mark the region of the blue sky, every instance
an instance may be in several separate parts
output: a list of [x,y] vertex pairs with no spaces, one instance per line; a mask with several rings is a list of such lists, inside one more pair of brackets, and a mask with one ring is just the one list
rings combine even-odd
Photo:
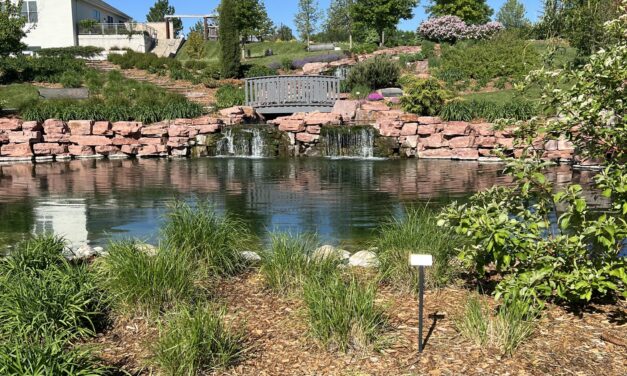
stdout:
[[[265,4],[270,17],[277,25],[283,23],[293,28],[293,19],[297,9],[298,0],[265,0]],[[174,6],[178,14],[197,14],[212,13],[219,3],[219,0],[170,0],[170,4]],[[130,15],[135,19],[139,21],[145,21],[145,16],[155,0],[106,0],[107,2]],[[424,7],[429,4],[427,0],[423,0],[419,6],[415,10],[413,19],[403,21],[399,24],[399,28],[406,30],[415,30],[418,26],[427,16]],[[532,0],[530,1],[522,1],[526,7],[527,16],[530,20],[535,21],[541,13],[542,5],[542,0]],[[496,12],[506,0],[488,0],[489,4]],[[318,0],[320,7],[326,10],[331,0]],[[194,20],[184,20],[185,26],[185,31],[196,21]]]

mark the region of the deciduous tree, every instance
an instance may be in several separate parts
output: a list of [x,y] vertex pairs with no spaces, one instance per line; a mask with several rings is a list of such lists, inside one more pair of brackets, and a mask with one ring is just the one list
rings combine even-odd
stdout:
[[22,3],[21,1],[16,4],[13,3],[9,0],[0,1],[0,56],[7,56],[11,54],[17,54],[21,52],[26,48],[25,44],[21,42],[22,38],[26,35],[23,29],[26,23],[26,19],[21,16],[21,9]]
[[351,10],[351,17],[358,26],[364,28],[371,28],[375,30],[379,36],[380,45],[384,45],[385,40],[384,31],[387,29],[395,28],[401,19],[411,19],[413,16],[413,10],[418,4],[419,0],[355,0]]
[[525,26],[529,24],[529,22],[525,16],[525,8],[523,4],[517,0],[507,0],[505,4],[499,10],[496,17],[497,21],[501,23],[506,28],[520,28]]
[[275,34],[275,38],[281,40],[285,41],[289,41],[294,39],[294,36],[291,28],[283,24],[281,24],[276,30]]
[[351,19],[350,9],[353,3],[353,0],[332,0],[329,7],[326,20],[324,27],[324,31],[330,40],[339,41],[343,41],[351,39],[352,27],[352,17]]
[[485,0],[432,0],[432,6],[427,7],[427,11],[434,16],[454,15],[459,17],[467,23],[472,24],[483,24],[489,22],[493,12]]
[[302,39],[306,41],[309,46],[311,36],[317,29],[321,14],[318,4],[316,0],[299,0],[298,9],[294,22],[299,33]]

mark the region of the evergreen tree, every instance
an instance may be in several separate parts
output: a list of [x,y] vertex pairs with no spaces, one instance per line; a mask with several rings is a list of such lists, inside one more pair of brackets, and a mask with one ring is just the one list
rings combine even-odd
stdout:
[[326,21],[324,26],[324,30],[329,40],[336,41],[345,41],[350,38],[352,31],[352,19],[350,13],[350,9],[354,0],[331,0],[327,15]]
[[467,23],[472,24],[484,24],[490,21],[493,11],[486,2],[485,0],[432,0],[432,6],[427,7],[427,11],[434,16],[454,15],[459,17]]
[[21,9],[22,3],[21,1],[14,5],[10,0],[0,1],[0,57],[21,53],[26,47],[26,45],[20,41],[25,35],[23,29],[26,23],[26,18],[21,16]]
[[525,16],[525,8],[523,4],[517,0],[507,0],[506,2],[497,13],[496,20],[503,24],[505,28],[520,28],[525,26],[529,24],[529,22]]
[[188,35],[189,34],[194,33],[194,32],[199,33],[202,35],[204,35],[204,24],[202,20],[200,20],[190,27]]
[[[157,0],[153,6],[149,9],[149,13],[145,16],[148,22],[161,22],[165,21],[165,16],[175,14],[175,8],[169,5],[169,0]],[[182,31],[183,27],[182,21],[177,18],[171,20],[173,25],[173,29],[176,37]]]
[[382,46],[385,42],[385,30],[391,29],[395,28],[401,19],[411,19],[413,16],[413,10],[418,4],[419,0],[355,0],[350,12],[351,18],[355,21],[355,26],[363,30],[368,29],[374,29],[379,37],[379,44]]
[[220,7],[219,18],[220,64],[221,62],[221,74],[223,78],[233,78],[239,76],[240,64],[240,40],[236,8],[236,0],[222,0]]
[[275,34],[275,38],[284,41],[289,41],[294,39],[294,36],[291,28],[283,24],[281,24],[276,30]]
[[186,50],[190,58],[195,59],[200,59],[203,57],[205,49],[204,39],[202,33],[203,32],[198,32],[194,31],[189,33],[186,43]]
[[294,22],[299,33],[302,39],[306,41],[309,46],[311,35],[317,30],[318,24],[321,14],[316,0],[299,0],[298,9]]

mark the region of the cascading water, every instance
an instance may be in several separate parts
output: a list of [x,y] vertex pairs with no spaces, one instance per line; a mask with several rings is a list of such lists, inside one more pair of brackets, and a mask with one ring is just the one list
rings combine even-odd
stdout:
[[266,136],[262,129],[258,128],[227,128],[223,134],[223,138],[218,142],[217,149],[217,155],[222,156],[253,157],[261,158],[262,157],[267,156],[268,150],[267,152]]
[[350,127],[324,127],[322,133],[323,154],[329,157],[373,158],[374,154],[374,150],[375,130],[369,126],[354,126]]

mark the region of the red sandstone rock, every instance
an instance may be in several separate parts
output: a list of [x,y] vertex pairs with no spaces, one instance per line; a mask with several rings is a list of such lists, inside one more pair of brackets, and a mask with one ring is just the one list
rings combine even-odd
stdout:
[[120,148],[116,146],[112,145],[97,145],[99,146],[95,146],[95,152],[98,154],[106,155],[119,154],[120,152]]
[[43,135],[43,141],[49,143],[70,143],[70,134],[67,133],[63,134],[57,133],[55,134],[47,134]]
[[477,149],[480,156],[485,157],[492,157],[494,156],[493,151],[492,149],[488,149],[480,148],[478,149]]
[[141,147],[140,147],[136,154],[139,156],[158,156],[162,155],[167,154],[167,147],[164,145],[146,145]]
[[183,157],[187,156],[188,152],[188,148],[186,147],[174,147],[176,148],[171,148],[170,153],[172,156],[179,157]]
[[220,128],[220,124],[218,123],[212,123],[214,124],[209,124],[197,125],[193,127],[198,131],[198,134],[209,134],[216,133]]
[[168,133],[168,129],[169,125],[168,123],[160,122],[162,123],[157,123],[146,126],[141,129],[141,135],[144,136],[149,136],[162,137],[167,135]]
[[109,135],[107,136],[113,135],[113,132],[111,128],[111,123],[108,121],[98,121],[93,124],[92,129],[92,134],[95,135]]
[[140,134],[142,127],[143,129],[143,124],[140,122],[120,121],[122,122],[116,122],[112,124],[112,128],[113,132],[117,135],[124,136],[132,136]]
[[478,123],[476,124],[471,124],[471,128],[475,133],[476,135],[483,136],[493,136],[494,134],[493,128],[492,130],[493,125],[489,123]]
[[423,116],[419,117],[418,118],[418,122],[425,125],[438,124],[442,122],[441,118],[437,117]]
[[137,154],[140,147],[139,145],[122,145],[120,149],[121,152],[127,154],[131,155],[135,155]]
[[43,128],[39,122],[35,121],[27,121],[22,123],[22,130],[25,131],[43,131]]
[[34,155],[31,149],[31,145],[28,143],[24,143],[16,144],[10,143],[12,144],[8,144],[0,146],[0,156],[11,157],[30,157]]
[[283,119],[279,124],[278,128],[280,131],[291,132],[302,132],[306,130],[304,120],[299,120]]
[[340,125],[342,120],[341,115],[334,113],[326,113],[314,112],[305,115],[304,120],[306,125]]
[[33,151],[35,155],[59,155],[67,153],[67,145],[63,145],[56,143],[38,143],[33,145]]
[[69,137],[71,142],[83,146],[96,146],[111,145],[111,139],[107,137],[103,136],[87,136],[73,135]]
[[43,125],[44,133],[48,135],[55,134],[61,134],[66,133],[67,129],[67,128],[63,121],[56,119],[49,119],[45,120]]
[[118,146],[125,145],[129,145],[138,144],[138,140],[133,138],[125,137],[115,137],[110,139],[112,145]]
[[344,120],[350,120],[355,118],[357,110],[359,106],[359,101],[355,100],[339,100],[335,102],[332,113],[340,115]]
[[415,114],[403,112],[399,117],[399,119],[406,123],[419,123],[419,121],[421,117]]
[[448,140],[448,146],[453,149],[462,148],[468,148],[473,146],[474,145],[475,137],[473,136],[460,136],[458,137],[454,137]]
[[406,136],[415,135],[417,134],[418,124],[416,123],[404,123],[401,130],[401,135]]
[[555,160],[566,159],[570,160],[573,159],[573,152],[569,150],[553,150],[551,151],[545,151],[542,156],[542,158],[546,159]]
[[461,121],[454,121],[446,123],[442,124],[442,129],[441,133],[445,136],[452,136],[467,135],[470,129],[469,127],[469,123]]
[[415,135],[409,135],[407,136],[401,136],[401,139],[399,139],[403,147],[408,148],[415,148],[418,146],[419,140],[419,136]]
[[428,125],[421,125],[417,127],[417,133],[418,135],[427,136],[434,134],[436,131],[436,125],[430,124]]
[[173,137],[189,137],[187,138],[195,137],[198,133],[199,132],[197,128],[191,126],[183,125],[171,125],[168,129],[168,136]]
[[144,145],[165,145],[168,139],[160,137],[158,138],[147,137],[143,137],[136,140],[135,140],[137,144]]
[[295,135],[297,141],[303,142],[306,143],[311,143],[317,140],[320,136],[304,132],[300,132]]
[[556,140],[549,140],[545,142],[544,146],[544,150],[547,151],[551,151],[558,150],[558,141]]
[[386,120],[378,121],[374,128],[378,128],[381,136],[388,137],[397,137],[401,135],[402,121]]
[[320,134],[321,130],[321,127],[317,125],[313,125],[311,126],[307,126],[306,128],[306,132],[312,134]]
[[306,63],[302,68],[303,74],[308,75],[318,75],[322,72],[328,69],[329,65],[329,63],[325,62],[314,62],[312,63]]
[[191,140],[187,137],[169,137],[167,144],[167,146],[175,148],[179,148],[188,146],[189,144],[189,140]]
[[70,155],[77,156],[90,156],[95,154],[94,149],[94,148],[90,146],[80,145],[69,145],[68,147],[68,151]]
[[0,130],[7,131],[17,131],[22,130],[22,121],[21,119],[13,118],[0,118]]
[[9,142],[9,137],[7,132],[3,131],[0,130],[0,144],[7,143]]
[[558,150],[568,151],[572,151],[575,149],[573,143],[567,140],[558,140],[558,144],[557,146]]
[[225,117],[230,117],[236,115],[244,115],[244,113],[243,109],[239,106],[233,106],[235,107],[226,108],[219,111],[220,116]]
[[189,126],[193,125],[193,120],[191,119],[183,118],[179,118],[174,120],[174,125],[184,125]]
[[432,149],[420,151],[417,154],[419,158],[432,159],[448,159],[452,158],[453,154],[453,151],[449,149],[443,148],[439,148],[441,149]]
[[477,149],[473,148],[459,148],[453,150],[453,159],[470,160],[477,160],[479,157],[479,153]]
[[192,125],[197,126],[203,125],[220,124],[221,120],[217,118],[208,116],[192,119]]
[[496,144],[501,146],[505,148],[506,149],[513,149],[513,145],[514,139],[512,138],[498,138],[497,136],[496,140]]
[[361,109],[365,111],[388,111],[391,109],[385,103],[381,102],[365,102],[361,104]]
[[513,137],[514,133],[515,127],[508,127],[502,130],[495,131],[494,134],[497,138],[504,138]]
[[481,147],[488,148],[492,148],[495,146],[496,142],[496,137],[490,136],[480,136],[475,138],[475,145]]
[[76,135],[91,135],[92,133],[93,122],[89,120],[70,120],[67,124],[71,134]]
[[420,140],[420,144],[422,144],[425,148],[429,149],[440,148],[448,146],[448,141],[443,138],[442,134],[438,133],[428,137],[422,138]]
[[23,143],[32,143],[37,142],[41,140],[41,132],[37,131],[12,131],[8,133],[9,143],[16,143],[14,144]]

